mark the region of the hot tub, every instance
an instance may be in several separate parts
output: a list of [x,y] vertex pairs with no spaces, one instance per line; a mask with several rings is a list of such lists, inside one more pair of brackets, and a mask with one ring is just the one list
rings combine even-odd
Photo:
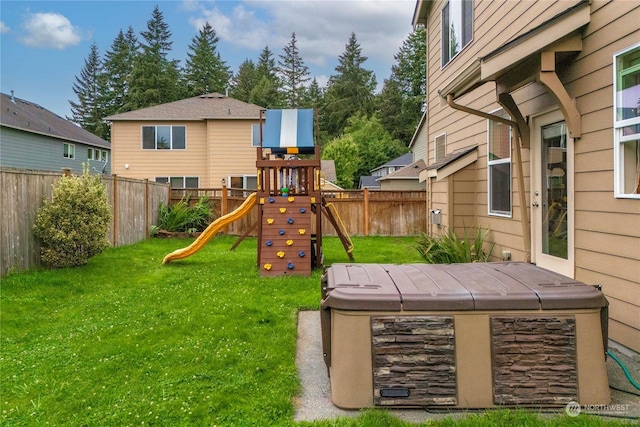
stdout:
[[330,377],[333,404],[343,408],[360,408],[372,406],[482,408],[501,406],[562,406],[573,401],[585,405],[610,403],[610,396],[605,361],[607,333],[607,302],[602,292],[594,287],[530,264],[509,262],[439,265],[417,264],[393,265],[371,264],[333,264],[322,276],[321,319],[324,357]]

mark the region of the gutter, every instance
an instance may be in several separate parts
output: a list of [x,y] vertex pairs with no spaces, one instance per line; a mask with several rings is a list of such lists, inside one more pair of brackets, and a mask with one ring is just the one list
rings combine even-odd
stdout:
[[525,256],[525,262],[531,262],[531,246],[530,225],[526,202],[526,198],[522,162],[520,143],[519,141],[521,133],[517,122],[498,116],[457,104],[453,100],[453,94],[448,93],[446,97],[447,103],[451,108],[511,126],[515,133],[515,147],[514,154],[517,171],[517,181],[518,193],[520,197],[520,206],[523,240]]

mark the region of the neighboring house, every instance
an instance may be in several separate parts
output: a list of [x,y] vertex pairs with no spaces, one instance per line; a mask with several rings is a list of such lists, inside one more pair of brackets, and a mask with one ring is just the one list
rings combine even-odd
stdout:
[[320,183],[322,191],[326,192],[329,191],[340,191],[345,190],[336,184],[337,179],[337,175],[334,160],[321,160],[321,183]]
[[441,220],[441,225],[429,224],[431,232],[441,232],[445,228],[461,231],[464,226],[480,226],[491,230],[488,240],[496,243],[495,256],[530,262],[590,284],[601,284],[609,302],[609,337],[640,352],[640,48],[640,3],[636,1],[573,0],[559,1],[418,0],[412,23],[426,25],[428,59],[427,72],[427,105],[424,137],[428,145],[427,168],[421,175],[426,182],[429,209],[442,214],[429,216]]
[[365,188],[370,189],[381,189],[379,178],[395,172],[405,167],[413,162],[413,153],[409,152],[385,163],[384,164],[373,169],[370,176],[361,176],[359,182],[358,188],[363,189]]
[[420,159],[415,162],[402,168],[377,179],[380,186],[380,190],[397,191],[408,191],[425,190],[424,182],[419,179],[422,171],[426,169],[426,162],[422,159]]
[[389,161],[382,165],[377,167],[371,171],[371,176],[377,177],[381,177],[394,172],[410,164],[414,161],[413,154],[410,152]]
[[427,145],[427,128],[426,124],[427,120],[427,112],[425,111],[422,116],[420,121],[409,144],[409,148],[413,154],[413,160],[416,161],[421,159],[427,162],[428,158]]
[[172,188],[218,188],[224,186],[256,190],[256,147],[259,143],[259,124],[261,107],[243,102],[217,93],[213,93],[106,117],[105,120],[111,122],[112,158],[112,173],[122,176],[171,183]]
[[91,173],[110,173],[110,143],[37,104],[2,93],[0,100],[1,111],[0,118],[0,167],[49,171],[59,171],[69,169],[76,174],[81,174],[86,163]]

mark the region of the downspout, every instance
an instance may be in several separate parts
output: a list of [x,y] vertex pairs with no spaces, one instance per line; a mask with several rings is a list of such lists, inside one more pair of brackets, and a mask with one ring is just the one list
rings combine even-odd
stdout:
[[521,133],[519,130],[517,122],[498,116],[457,104],[453,100],[453,94],[447,94],[447,103],[451,108],[511,126],[515,131],[515,141],[516,141],[514,153],[516,164],[518,177],[517,182],[518,191],[520,198],[520,205],[523,240],[525,256],[525,262],[530,262],[531,258],[531,246],[530,227],[526,202],[525,188],[521,157],[520,145],[519,141]]

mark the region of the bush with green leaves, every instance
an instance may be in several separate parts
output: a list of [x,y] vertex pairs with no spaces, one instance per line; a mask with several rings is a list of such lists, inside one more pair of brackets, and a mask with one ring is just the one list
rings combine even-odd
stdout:
[[34,233],[41,243],[41,259],[45,265],[56,268],[85,265],[90,258],[100,253],[110,245],[107,235],[111,220],[111,211],[106,192],[105,185],[101,183],[100,175],[90,175],[85,167],[82,175],[63,176],[54,186],[52,200],[44,200],[44,204],[38,211],[36,221],[34,225]]
[[189,198],[183,199],[171,205],[161,202],[159,206],[158,215],[158,223],[154,230],[164,230],[170,232],[188,232],[203,231],[211,221],[212,211],[208,197],[202,196],[195,204],[191,204]]
[[496,243],[488,244],[488,250],[485,250],[485,241],[489,231],[478,227],[476,230],[475,236],[472,240],[470,231],[465,227],[463,235],[460,239],[451,228],[441,235],[430,233],[421,233],[418,237],[416,242],[417,249],[422,258],[429,264],[444,264],[459,263],[482,262],[489,262]]

